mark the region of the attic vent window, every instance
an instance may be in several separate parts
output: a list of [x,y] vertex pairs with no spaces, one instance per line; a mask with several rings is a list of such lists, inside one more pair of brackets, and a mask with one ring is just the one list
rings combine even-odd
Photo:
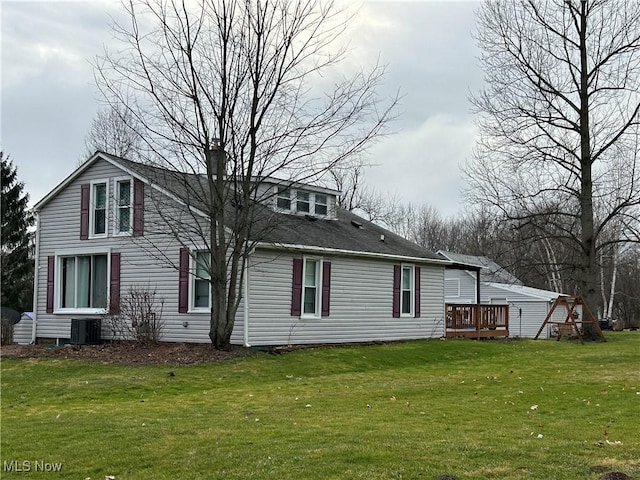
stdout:
[[382,234],[380,236],[380,241],[384,242],[385,240],[385,236],[386,235]]
[[359,229],[361,229],[363,228],[363,224],[362,223],[355,220],[351,220],[351,224],[355,227]]

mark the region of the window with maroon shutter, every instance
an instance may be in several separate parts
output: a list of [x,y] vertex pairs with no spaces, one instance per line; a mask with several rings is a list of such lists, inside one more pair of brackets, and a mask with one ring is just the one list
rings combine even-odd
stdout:
[[80,212],[80,240],[87,240],[89,233],[89,220],[90,198],[90,184],[82,184],[81,187],[81,195],[80,201],[81,205]]
[[417,266],[414,269],[414,274],[415,282],[414,286],[415,290],[414,313],[415,318],[420,318],[420,301],[421,297],[420,290],[421,268]]
[[48,256],[47,261],[47,277],[46,300],[46,313],[53,313],[54,307],[54,289],[55,267],[55,256]]
[[121,254],[117,252],[111,252],[110,279],[110,314],[120,314],[120,283],[121,261]]
[[321,304],[322,302],[321,313],[321,317],[328,317],[330,314],[330,294],[331,272],[331,262],[325,260],[322,264],[323,271],[322,272],[322,297]]
[[134,182],[133,228],[133,237],[142,236],[144,232],[144,183],[135,177]]
[[393,318],[400,318],[400,295],[401,273],[401,265],[394,265],[393,278]]
[[184,247],[180,249],[179,262],[179,288],[178,309],[179,313],[188,313],[189,285],[189,250]]
[[303,259],[293,259],[292,286],[291,309],[291,316],[301,316],[302,289],[302,283]]

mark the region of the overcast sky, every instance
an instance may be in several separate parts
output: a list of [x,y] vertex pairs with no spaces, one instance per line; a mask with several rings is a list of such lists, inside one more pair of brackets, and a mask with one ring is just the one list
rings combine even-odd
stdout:
[[[365,2],[352,29],[352,52],[366,63],[377,56],[389,67],[385,86],[391,94],[399,89],[404,96],[398,112],[400,117],[393,126],[394,134],[385,138],[371,149],[369,161],[375,165],[365,173],[367,185],[407,202],[432,205],[445,217],[462,212],[460,166],[471,155],[476,133],[467,95],[481,86],[482,74],[477,65],[478,50],[472,37],[477,2],[441,1],[417,1],[413,2]],[[117,15],[119,3],[106,0],[33,2],[0,0],[2,102],[0,131],[2,150],[13,159],[33,205],[74,170],[85,152],[84,139],[91,122],[101,107],[99,94],[93,83],[92,61],[111,40],[109,15]]]

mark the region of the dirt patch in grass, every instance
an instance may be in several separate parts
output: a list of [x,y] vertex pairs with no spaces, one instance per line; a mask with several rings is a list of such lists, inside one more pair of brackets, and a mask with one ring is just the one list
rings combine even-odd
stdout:
[[142,345],[129,342],[115,342],[96,345],[72,345],[56,347],[48,345],[3,345],[0,350],[0,356],[8,358],[57,358],[93,360],[108,363],[131,364],[166,364],[181,365],[209,363],[245,357],[257,354],[255,350],[234,346],[226,351],[215,350],[210,344],[172,343],[162,343],[151,345]]

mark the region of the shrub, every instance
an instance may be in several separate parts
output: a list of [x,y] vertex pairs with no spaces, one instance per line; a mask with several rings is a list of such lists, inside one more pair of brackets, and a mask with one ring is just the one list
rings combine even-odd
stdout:
[[163,317],[164,298],[157,295],[157,289],[146,286],[132,286],[120,300],[118,312],[106,315],[103,320],[105,324],[111,331],[112,339],[117,340],[132,340],[138,343],[156,343],[160,340],[164,324]]

